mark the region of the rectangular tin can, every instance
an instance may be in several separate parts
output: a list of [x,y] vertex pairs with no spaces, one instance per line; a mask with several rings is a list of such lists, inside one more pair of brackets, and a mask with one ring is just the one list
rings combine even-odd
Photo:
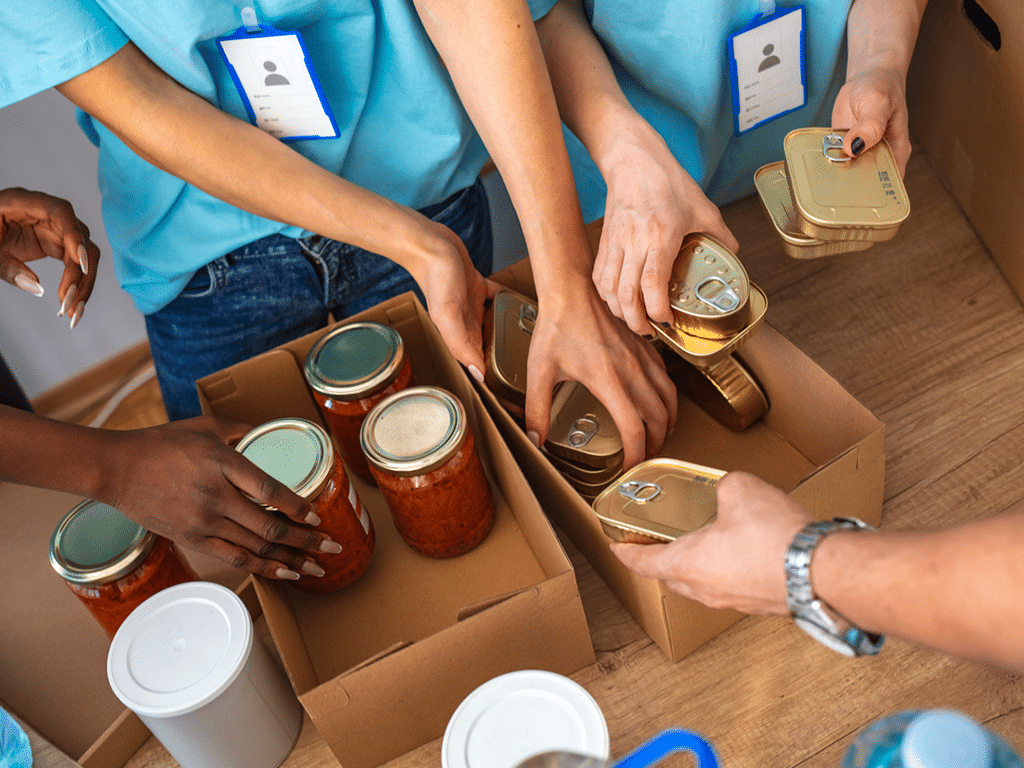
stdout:
[[573,381],[567,381],[555,394],[552,403],[552,418],[545,446],[550,454],[572,463],[597,470],[603,470],[622,465],[624,457],[622,441],[615,424],[604,405],[582,385]]
[[494,394],[522,412],[525,407],[527,384],[527,364],[531,339],[537,315],[537,303],[508,288],[497,293],[487,308],[484,321],[485,367],[485,382]]

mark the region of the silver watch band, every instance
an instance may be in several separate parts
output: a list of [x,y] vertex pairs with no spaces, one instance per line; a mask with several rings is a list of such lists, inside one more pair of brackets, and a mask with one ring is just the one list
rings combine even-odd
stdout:
[[884,642],[884,636],[867,633],[855,626],[814,595],[810,580],[810,564],[815,548],[826,535],[841,530],[875,530],[872,526],[856,518],[838,517],[827,521],[816,521],[808,524],[796,534],[787,552],[785,565],[787,596],[787,605],[797,625],[820,642],[840,653],[849,656],[876,655]]

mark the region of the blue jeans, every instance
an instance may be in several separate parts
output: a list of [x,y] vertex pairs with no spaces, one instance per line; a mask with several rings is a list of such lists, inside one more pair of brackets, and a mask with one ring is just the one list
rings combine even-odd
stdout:
[[[195,383],[200,378],[326,326],[331,313],[337,320],[355,314],[408,290],[414,290],[424,304],[425,299],[409,272],[389,259],[362,249],[318,236],[297,239],[273,234],[218,258],[196,273],[181,294],[165,308],[146,316],[147,333],[164,403],[171,421],[201,414]],[[489,207],[483,184],[479,182],[420,212],[452,229],[463,240],[476,267],[485,277],[491,273],[492,233]]]

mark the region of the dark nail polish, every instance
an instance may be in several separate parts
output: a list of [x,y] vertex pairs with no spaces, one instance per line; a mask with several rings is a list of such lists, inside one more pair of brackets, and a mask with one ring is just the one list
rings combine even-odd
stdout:
[[651,334],[643,334],[642,337],[643,338],[648,341],[652,341],[655,337]]
[[854,156],[858,156],[865,150],[865,144],[864,139],[858,136],[852,141],[851,148]]

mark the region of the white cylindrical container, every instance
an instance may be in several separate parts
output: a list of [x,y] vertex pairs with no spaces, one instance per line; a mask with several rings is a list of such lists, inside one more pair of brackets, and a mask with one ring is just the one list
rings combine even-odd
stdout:
[[251,618],[240,598],[230,590],[210,582],[191,582],[168,588],[143,602],[122,624],[111,643],[107,661],[108,680],[115,695],[142,720],[182,768],[278,768],[297,742],[302,723],[302,709],[284,674],[254,632]]

